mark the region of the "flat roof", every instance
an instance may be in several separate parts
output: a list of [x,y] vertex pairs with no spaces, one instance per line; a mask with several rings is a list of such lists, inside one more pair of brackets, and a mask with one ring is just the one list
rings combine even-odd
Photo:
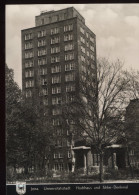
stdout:
[[78,147],[71,148],[74,150],[84,149],[83,150],[91,149],[91,147],[82,146],[78,146]]

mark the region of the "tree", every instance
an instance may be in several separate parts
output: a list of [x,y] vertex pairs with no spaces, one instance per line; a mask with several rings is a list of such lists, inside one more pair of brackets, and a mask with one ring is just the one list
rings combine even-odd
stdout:
[[[76,101],[71,104],[64,109],[64,114],[69,120],[74,120],[76,125],[77,133],[84,139],[86,139],[88,144],[95,149],[100,156],[100,163],[99,167],[100,171],[100,181],[103,181],[103,162],[104,152],[106,147],[114,143],[122,136],[124,132],[123,125],[123,110],[126,106],[125,101],[126,90],[129,80],[126,73],[122,71],[123,64],[118,60],[114,63],[110,63],[107,59],[102,59],[98,61],[97,68],[95,70],[91,68],[84,72],[80,80],[79,89],[80,94]],[[97,77],[91,76],[96,74],[94,71],[97,71]]]
[[21,91],[16,83],[15,81],[14,83],[14,73],[12,69],[9,69],[7,65],[6,66],[6,73],[5,77],[6,85],[6,131],[7,155],[7,164],[10,165],[8,164],[15,166],[16,164],[15,160],[19,158],[16,156],[18,149],[19,146],[20,148],[19,140],[17,136],[16,125],[17,127],[17,118],[18,118],[16,114],[20,106],[21,95]]
[[11,166],[15,168],[17,164],[17,166],[25,168],[25,172],[28,173],[28,168],[34,166],[36,171],[45,168],[45,159],[48,152],[48,146],[50,145],[52,133],[51,132],[52,126],[50,123],[49,117],[44,116],[44,113],[39,105],[36,109],[36,106],[33,101],[25,100],[18,86],[14,80],[14,73],[12,69],[9,69],[6,64],[6,146],[7,162],[7,166]]

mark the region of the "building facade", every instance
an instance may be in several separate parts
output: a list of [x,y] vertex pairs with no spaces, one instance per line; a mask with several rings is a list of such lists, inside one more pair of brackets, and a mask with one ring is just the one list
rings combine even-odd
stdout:
[[130,100],[130,102],[126,109],[126,115],[125,120],[126,124],[127,136],[127,141],[129,144],[129,160],[132,167],[134,167],[139,168],[139,99],[132,99],[134,100]]
[[85,19],[79,14],[77,10],[72,7],[56,11],[43,12],[35,18],[35,27],[22,30],[22,86],[26,101],[33,101],[37,103],[39,102],[45,109],[45,117],[51,116],[52,120],[52,124],[54,127],[54,138],[55,146],[51,149],[48,161],[47,162],[49,169],[59,170],[65,170],[72,171],[73,167],[72,166],[74,160],[72,152],[72,137],[68,130],[62,126],[61,121],[62,114],[61,107],[62,104],[67,104],[74,101],[79,95],[79,91],[78,89],[80,77],[84,77],[84,73],[91,68],[94,72],[94,77],[96,77],[96,36],[85,24]]

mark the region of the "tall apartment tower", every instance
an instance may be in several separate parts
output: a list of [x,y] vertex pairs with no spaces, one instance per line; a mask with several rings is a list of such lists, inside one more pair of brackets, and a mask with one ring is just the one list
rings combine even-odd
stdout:
[[40,102],[48,111],[48,115],[52,117],[53,126],[55,127],[56,143],[53,151],[51,151],[49,163],[49,168],[57,170],[71,170],[71,140],[69,134],[66,129],[63,128],[60,123],[61,111],[61,104],[62,104],[74,101],[75,96],[79,95],[78,87],[80,78],[88,68],[92,68],[96,73],[96,39],[95,35],[85,24],[85,20],[74,7],[69,8],[56,11],[41,12],[41,14],[35,18],[35,27],[22,30],[22,71],[23,91],[27,101],[35,101]]

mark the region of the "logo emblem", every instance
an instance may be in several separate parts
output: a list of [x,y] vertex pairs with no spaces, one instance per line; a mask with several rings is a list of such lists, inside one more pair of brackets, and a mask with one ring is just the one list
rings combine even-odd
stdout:
[[22,195],[26,193],[26,182],[16,182],[16,192],[20,195]]

